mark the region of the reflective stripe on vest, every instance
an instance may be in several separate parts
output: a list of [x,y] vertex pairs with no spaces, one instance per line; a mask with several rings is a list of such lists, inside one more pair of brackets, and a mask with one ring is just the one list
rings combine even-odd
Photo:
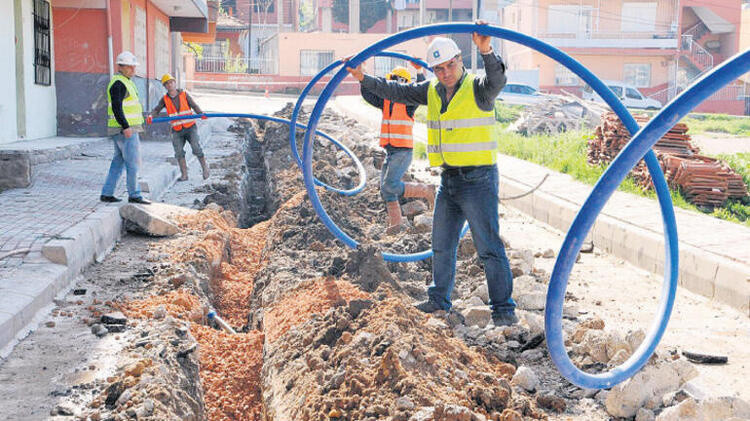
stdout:
[[[180,107],[179,112],[176,108],[171,98],[166,93],[163,98],[167,112],[170,117],[174,116],[191,115],[195,113],[192,110],[188,105],[186,92],[183,91],[178,94]],[[195,121],[191,119],[187,119],[183,120],[172,120],[171,123],[173,131],[179,131],[184,128],[188,128],[194,125]]]
[[110,91],[113,84],[117,81],[122,82],[126,88],[127,92],[127,96],[123,99],[122,106],[123,112],[127,121],[130,126],[136,126],[143,125],[145,121],[143,115],[142,107],[139,101],[137,88],[132,80],[118,73],[113,76],[107,87],[108,111],[108,127],[115,128],[121,127],[115,118],[112,106],[112,101]]
[[440,113],[442,101],[436,89],[437,79],[431,82],[428,89],[428,110],[427,117],[428,139],[427,153],[430,166],[440,166],[444,164],[457,167],[466,166],[492,165],[496,162],[497,136],[493,111],[483,111],[476,104],[473,86],[475,75],[467,73],[447,107],[446,112]]
[[383,100],[380,142],[380,146],[384,147],[389,144],[395,147],[409,148],[413,148],[413,137],[412,132],[414,121],[407,113],[405,104],[393,103],[393,109],[391,113],[390,107],[391,101],[387,100]]

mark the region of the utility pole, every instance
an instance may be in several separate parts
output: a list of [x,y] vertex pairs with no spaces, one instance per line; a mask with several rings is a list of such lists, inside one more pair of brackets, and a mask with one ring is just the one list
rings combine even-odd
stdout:
[[425,23],[425,0],[420,0],[419,3],[419,23],[422,27]]
[[247,63],[247,73],[251,73],[251,68],[250,64],[252,56],[252,28],[253,14],[254,0],[249,0],[248,13],[249,19],[248,26],[247,57],[248,62]]

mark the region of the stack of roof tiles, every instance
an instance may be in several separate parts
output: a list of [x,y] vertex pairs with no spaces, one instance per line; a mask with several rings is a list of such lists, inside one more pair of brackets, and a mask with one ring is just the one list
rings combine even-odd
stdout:
[[[714,207],[723,205],[727,199],[740,199],[748,196],[748,190],[743,178],[722,161],[699,154],[699,149],[691,144],[687,126],[683,123],[678,123],[657,142],[653,148],[669,183],[672,188],[679,188],[685,196],[687,200],[696,205]],[[620,120],[614,113],[603,114],[601,124],[596,128],[594,137],[588,143],[588,162],[596,165],[610,163],[630,139],[629,133]],[[652,181],[644,162],[642,160],[633,170],[631,174],[639,185],[645,188],[653,188]],[[648,121],[648,117],[639,116],[635,117],[641,126]]]

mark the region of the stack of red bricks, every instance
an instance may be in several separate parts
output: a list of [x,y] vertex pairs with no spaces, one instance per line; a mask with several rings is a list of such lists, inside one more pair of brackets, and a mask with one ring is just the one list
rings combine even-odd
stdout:
[[[741,199],[748,195],[747,187],[741,175],[734,172],[727,164],[722,161],[699,154],[699,149],[691,144],[687,126],[683,123],[678,123],[657,142],[653,147],[668,182],[672,188],[679,188],[685,196],[687,200],[696,205],[714,207],[723,205],[727,199]],[[595,137],[588,142],[588,162],[596,165],[610,163],[630,139],[629,133],[615,113],[608,113],[602,116],[602,123],[595,129]],[[644,162],[642,160],[633,170],[631,174],[639,185],[645,188],[653,188],[652,181]],[[648,117],[639,116],[635,117],[641,126],[648,122]]]

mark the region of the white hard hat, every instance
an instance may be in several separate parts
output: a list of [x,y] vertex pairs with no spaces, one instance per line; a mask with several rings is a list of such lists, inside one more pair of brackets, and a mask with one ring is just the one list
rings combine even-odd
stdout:
[[461,52],[456,43],[451,39],[442,37],[434,38],[427,49],[427,61],[430,67],[433,67],[448,61],[461,53]]
[[137,58],[132,52],[128,51],[123,51],[118,55],[116,59],[116,63],[120,65],[138,66]]

